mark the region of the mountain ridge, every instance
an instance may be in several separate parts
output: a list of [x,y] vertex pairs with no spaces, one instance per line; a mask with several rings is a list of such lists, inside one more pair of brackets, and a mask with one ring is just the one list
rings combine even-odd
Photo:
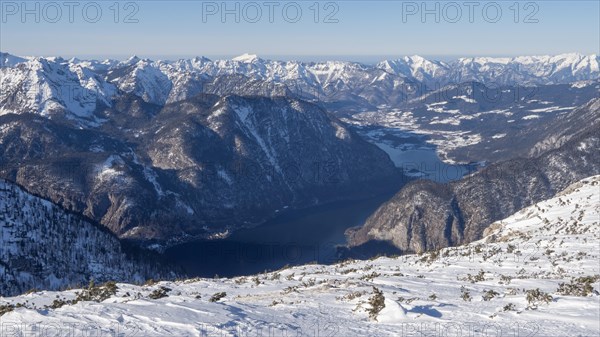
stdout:
[[[28,74],[41,63],[58,69],[62,73],[72,74],[70,79],[61,79],[58,75],[48,81],[60,85],[72,86],[74,91],[81,91],[80,96],[87,96],[107,104],[116,95],[115,86],[125,93],[132,93],[143,98],[145,102],[160,105],[192,97],[200,93],[210,93],[210,83],[216,78],[228,75],[242,75],[250,79],[263,81],[272,85],[284,85],[293,93],[303,99],[321,101],[337,110],[342,108],[352,110],[354,105],[364,108],[372,108],[382,104],[397,105],[428,90],[435,90],[449,84],[476,81],[491,85],[541,85],[567,83],[600,78],[599,60],[598,55],[561,54],[554,56],[528,56],[508,58],[464,58],[451,62],[432,61],[416,56],[384,61],[374,65],[345,61],[310,62],[265,60],[254,55],[228,60],[212,60],[201,57],[171,61],[155,61],[133,57],[125,61],[108,60],[104,61],[37,57],[26,59],[13,57],[1,67],[4,91],[15,92],[15,87],[26,86],[35,93],[48,86]],[[61,107],[87,116],[96,106],[76,97],[71,105],[68,101],[56,101],[56,93],[45,98],[54,104],[48,107],[42,106],[31,97],[12,97],[6,93],[0,97],[1,114],[19,110],[16,105],[7,103],[18,102],[23,106],[48,112]],[[243,94],[243,90],[236,92],[229,87],[230,93]],[[2,59],[8,60],[10,54],[3,53]]]

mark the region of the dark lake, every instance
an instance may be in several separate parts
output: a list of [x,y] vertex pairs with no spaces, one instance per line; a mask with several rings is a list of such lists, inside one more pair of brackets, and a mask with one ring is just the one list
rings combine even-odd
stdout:
[[360,225],[383,203],[393,195],[389,194],[365,200],[339,202],[298,210],[288,211],[255,228],[239,230],[226,239],[209,241],[195,241],[172,247],[165,251],[165,256],[169,262],[183,267],[188,276],[211,277],[216,275],[227,277],[256,274],[268,270],[276,270],[288,265],[297,265],[315,262],[326,264],[337,261],[337,246],[345,243],[344,231],[348,228]]
[[[287,211],[258,227],[236,231],[230,237],[220,240],[191,242],[169,248],[165,253],[168,262],[183,267],[188,276],[212,277],[216,275],[227,277],[256,274],[269,270],[276,270],[288,265],[298,265],[314,262],[329,264],[339,260],[337,247],[345,244],[344,231],[349,228],[362,225],[375,210],[393,195],[389,194],[365,200],[338,202],[304,209]],[[374,142],[390,156],[391,160],[409,176],[424,178],[443,183],[461,178],[465,174],[476,170],[478,165],[452,165],[443,163],[438,157],[434,149],[417,146],[407,149],[391,144]],[[364,251],[359,250],[348,256],[363,258],[369,257],[379,251],[393,252],[392,247],[383,247],[384,243],[377,242],[374,247],[366,246]],[[404,144],[403,138],[393,139],[400,145]]]

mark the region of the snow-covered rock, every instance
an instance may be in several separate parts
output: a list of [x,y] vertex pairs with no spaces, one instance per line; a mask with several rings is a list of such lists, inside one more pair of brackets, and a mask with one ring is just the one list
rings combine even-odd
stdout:
[[18,64],[21,63],[28,61],[26,60],[28,59],[12,55],[8,53],[0,52],[0,68],[5,67],[13,67]]
[[116,86],[105,81],[104,78],[86,66],[59,58],[33,58],[29,60],[21,62],[11,67],[4,67],[0,68],[0,115],[11,113],[19,114],[28,113],[38,114],[52,118],[66,118],[87,126],[93,126],[98,125],[99,119],[93,114],[97,108],[111,105],[112,98],[117,94]]

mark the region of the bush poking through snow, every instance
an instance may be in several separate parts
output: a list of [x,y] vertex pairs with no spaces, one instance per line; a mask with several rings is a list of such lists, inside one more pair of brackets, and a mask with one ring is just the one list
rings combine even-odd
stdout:
[[0,317],[5,314],[14,310],[14,306],[9,304],[10,305],[0,305]]
[[170,288],[165,287],[161,287],[157,289],[156,289],[151,293],[150,293],[148,297],[151,299],[155,299],[154,300],[166,297],[168,297],[168,292],[172,291],[171,290]]
[[469,302],[473,299],[472,298],[469,291],[463,286],[461,286],[461,298],[465,301]]
[[581,277],[574,279],[569,283],[560,283],[558,288],[557,293],[568,296],[579,296],[583,297],[588,296],[594,292],[593,284],[600,278],[599,276],[587,276],[585,277]]
[[482,282],[486,280],[485,277],[485,272],[482,270],[480,270],[478,274],[474,275],[468,274],[466,278],[466,280],[470,281],[472,283]]
[[340,299],[344,300],[351,301],[355,299],[360,297],[366,293],[367,292],[356,291],[354,291],[347,294],[340,298]]
[[501,275],[500,278],[499,284],[504,284],[509,285],[511,283],[512,279],[512,277],[510,276]]
[[62,307],[65,305],[69,304],[68,302],[62,299],[55,299],[49,307],[53,309],[57,309]]
[[158,282],[151,278],[145,281],[144,286],[152,286],[156,284]]
[[377,321],[377,317],[380,311],[384,308],[385,308],[385,298],[382,291],[375,287],[373,287],[373,295],[369,298],[368,302],[370,306],[370,307],[367,311],[369,315],[369,318],[375,321]]
[[226,297],[226,293],[224,292],[219,292],[214,294],[213,294],[209,300],[209,302],[217,302],[223,298]]
[[101,286],[96,286],[93,280],[91,280],[87,288],[82,289],[81,293],[77,293],[77,297],[73,302],[73,304],[82,301],[90,301],[101,302],[115,295],[118,289],[117,285],[114,281],[110,281]]
[[374,271],[369,274],[365,274],[358,279],[370,282],[375,278],[381,276],[381,274]]
[[493,290],[486,290],[482,296],[483,300],[485,301],[489,301],[495,297],[499,295],[499,293]]
[[547,304],[553,300],[551,299],[553,299],[551,295],[542,291],[538,288],[537,289],[527,290],[526,293],[526,299],[528,302],[528,308],[533,309],[537,309],[538,306],[543,302]]

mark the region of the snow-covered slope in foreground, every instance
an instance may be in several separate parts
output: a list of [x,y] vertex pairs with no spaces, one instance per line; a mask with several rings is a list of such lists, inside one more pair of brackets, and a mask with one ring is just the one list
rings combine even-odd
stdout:
[[39,292],[0,300],[6,313],[0,318],[4,332],[17,334],[36,325],[37,331],[72,332],[77,331],[102,335],[118,334],[144,336],[493,336],[597,336],[599,331],[600,297],[597,292],[599,279],[600,199],[600,176],[595,176],[572,185],[553,199],[536,204],[492,225],[484,239],[465,246],[445,249],[431,253],[365,261],[350,261],[331,266],[309,265],[248,277],[228,279],[198,279],[175,282],[163,282],[141,286],[118,284],[116,292],[101,302],[85,301],[69,304],[80,290],[57,292]]

